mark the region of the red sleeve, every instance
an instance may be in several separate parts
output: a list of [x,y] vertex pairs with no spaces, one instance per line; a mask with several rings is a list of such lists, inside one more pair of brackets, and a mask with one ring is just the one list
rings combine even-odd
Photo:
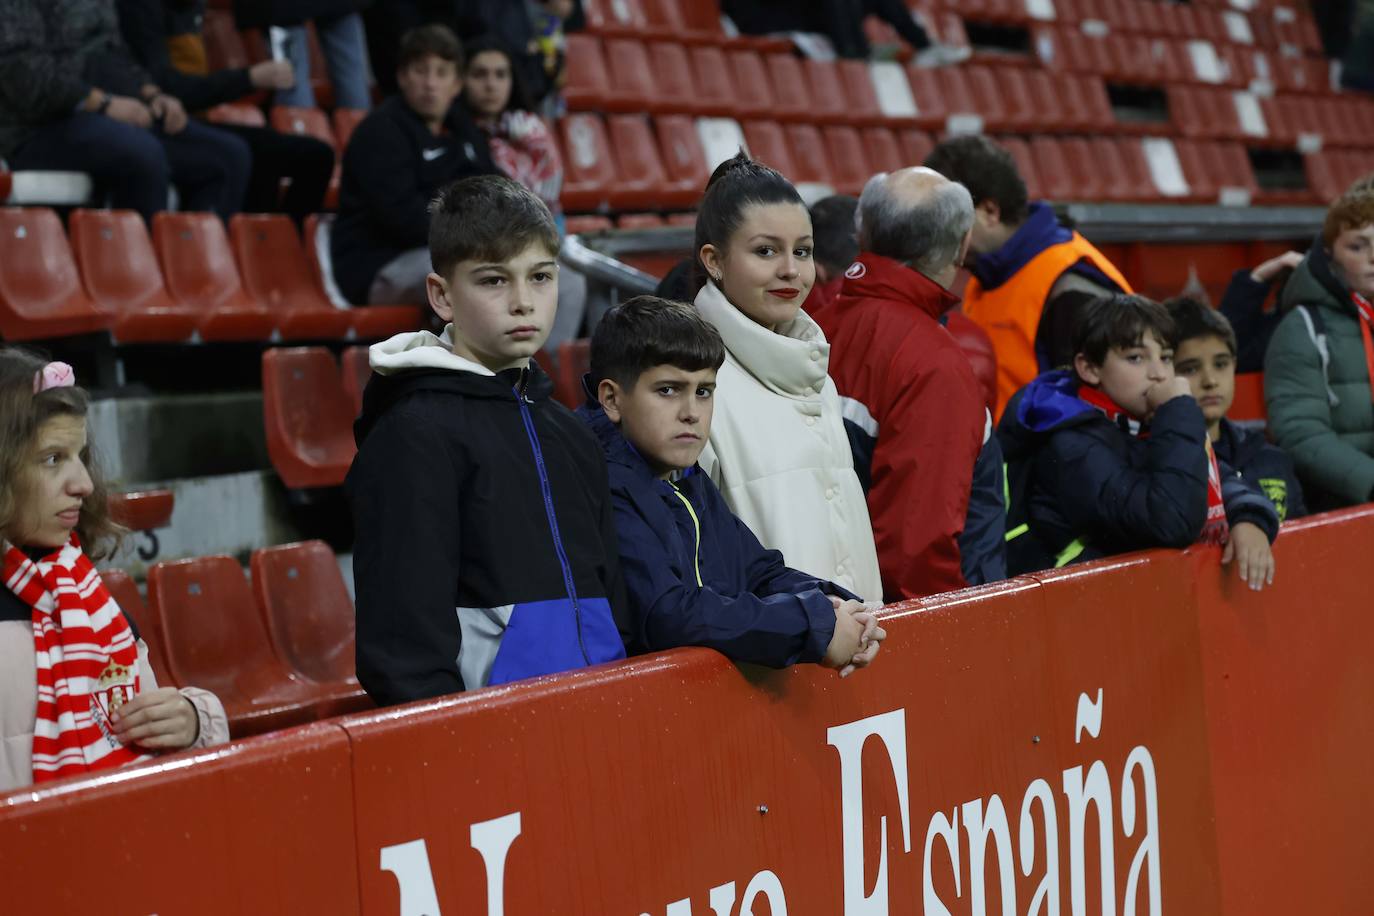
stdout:
[[948,347],[937,346],[915,334],[899,348],[887,377],[891,398],[879,420],[879,430],[873,458],[869,506],[886,599],[891,600],[920,597],[964,587],[957,540],[965,522],[974,466],[983,440],[986,418],[981,392],[966,359],[953,343]]

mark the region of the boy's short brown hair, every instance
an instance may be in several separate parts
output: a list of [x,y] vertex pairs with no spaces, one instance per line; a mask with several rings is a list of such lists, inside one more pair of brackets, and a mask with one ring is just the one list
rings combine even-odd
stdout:
[[1190,297],[1181,296],[1166,301],[1164,305],[1173,319],[1176,327],[1175,347],[1180,347],[1185,341],[1209,337],[1220,339],[1227,347],[1233,357],[1237,354],[1238,344],[1233,327],[1224,314],[1204,303]]
[[1173,348],[1176,343],[1177,332],[1175,323],[1167,309],[1159,303],[1139,295],[1115,294],[1091,300],[1081,311],[1074,325],[1072,339],[1074,354],[1081,354],[1093,365],[1101,366],[1111,350],[1141,346],[1146,332],[1152,332],[1164,348]]
[[1361,229],[1374,223],[1374,186],[1369,189],[1349,191],[1336,201],[1327,211],[1323,228],[1323,240],[1328,248],[1333,245],[1336,239],[1342,232],[1352,229]]
[[517,256],[532,244],[542,244],[554,258],[560,250],[560,238],[552,214],[540,198],[517,182],[500,175],[483,175],[461,179],[445,187],[430,205],[429,246],[433,270],[446,280],[450,280],[453,269],[462,261],[505,262]]
[[641,294],[609,310],[597,326],[590,343],[590,371],[593,384],[609,378],[625,389],[632,389],[643,372],[656,366],[667,365],[689,372],[720,368],[725,358],[725,347],[718,331],[689,304]]
[[401,38],[397,60],[397,69],[402,70],[430,55],[452,63],[461,71],[464,60],[462,44],[451,29],[441,24],[429,24],[410,29]]

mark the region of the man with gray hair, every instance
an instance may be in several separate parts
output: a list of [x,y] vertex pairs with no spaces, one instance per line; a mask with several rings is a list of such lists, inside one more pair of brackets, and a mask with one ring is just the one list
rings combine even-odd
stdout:
[[[917,167],[874,176],[863,190],[858,209],[860,251],[834,303],[819,319],[831,345],[830,374],[838,389],[860,479],[866,487],[886,600],[917,598],[1000,577],[991,567],[962,563],[961,538],[969,508],[976,464],[991,427],[983,391],[958,343],[942,325],[942,319],[960,300],[950,292],[970,242],[975,213],[969,190],[930,169]],[[986,539],[1000,543],[1004,516],[995,512]]]

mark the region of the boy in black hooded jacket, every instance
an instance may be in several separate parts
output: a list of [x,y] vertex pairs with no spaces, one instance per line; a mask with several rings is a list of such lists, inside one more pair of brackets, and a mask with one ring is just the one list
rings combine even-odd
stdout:
[[[1223,563],[1236,559],[1241,577],[1255,590],[1272,581],[1274,565],[1270,544],[1278,534],[1279,519],[1270,500],[1217,460],[1208,440],[1206,422],[1186,380],[1174,375],[1172,361],[1175,326],[1164,306],[1143,297],[1119,294],[1098,299],[1082,312],[1073,333],[1074,368],[1042,374],[1012,398],[997,430],[1009,467],[1009,479],[1025,481],[1020,497],[1025,505],[1009,510],[1009,538],[1028,537],[1039,551],[1009,550],[1009,558],[1039,555],[1043,562],[1008,570],[1015,573],[1153,547],[1185,547],[1196,542],[1224,544]],[[1023,517],[1026,527],[1012,524]]]
[[398,335],[371,348],[372,376],[355,429],[359,450],[346,481],[356,529],[357,673],[364,688],[381,705],[431,697],[624,657],[623,631],[628,632],[606,467],[596,440],[570,411],[550,399],[552,384],[531,358],[549,334],[556,306],[559,237],[547,207],[530,191],[502,176],[477,176],[446,187],[431,207],[430,246],[435,270],[426,279],[430,306],[448,324],[441,337],[425,332]]

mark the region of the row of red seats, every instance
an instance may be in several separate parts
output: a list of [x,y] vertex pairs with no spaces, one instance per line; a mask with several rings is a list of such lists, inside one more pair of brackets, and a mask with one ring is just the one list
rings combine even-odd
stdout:
[[0,208],[0,335],[9,340],[36,339],[107,330],[115,342],[250,341],[315,339],[380,338],[419,327],[419,310],[409,306],[336,307],[328,298],[314,258],[309,257],[294,226],[286,216],[240,214],[232,218],[228,232],[215,214],[163,212],[155,215],[151,239],[143,220],[133,211],[77,210],[70,217],[70,244],[56,213],[46,208]]
[[860,126],[916,126],[942,129],[951,115],[980,115],[992,129],[1080,130],[1109,131],[1117,127],[1101,78],[1017,67],[975,65],[937,70],[871,64],[861,61],[817,61],[784,53],[761,55],[751,50],[724,51],[714,47],[689,48],[669,42],[644,43],[635,39],[611,39],[603,43],[593,36],[570,36],[568,82],[563,93],[571,109],[604,112],[640,112],[833,123]]
[[[341,485],[356,453],[352,430],[353,419],[360,413],[364,389],[371,374],[366,347],[346,347],[340,362],[324,347],[273,348],[262,355],[263,412],[267,446],[273,467],[289,489],[303,489]],[[560,345],[557,365],[542,351],[536,358],[555,381],[555,397],[572,409],[582,402],[581,378],[589,366],[589,342],[584,339]]]
[[343,153],[353,132],[369,112],[359,109],[335,108],[329,116],[322,109],[285,106],[275,106],[270,109],[270,119],[257,105],[241,103],[228,103],[214,107],[205,114],[211,123],[258,127],[270,126],[278,132],[312,137],[329,145],[335,151],[335,165],[327,190],[323,206],[329,211],[337,208]]
[[213,556],[156,564],[148,571],[146,605],[132,580],[121,570],[106,570],[101,576],[114,599],[133,618],[149,648],[149,659],[161,686],[192,685],[213,691],[223,703],[235,738],[369,708],[373,705],[357,683],[354,667],[354,609],[334,554],[325,543],[313,541],[256,550],[251,557],[252,585],[236,560],[227,556]]
[[1323,202],[1333,201],[1340,196],[1356,181],[1374,175],[1374,150],[1366,148],[1361,150],[1333,151],[1323,151],[1307,155],[1305,159],[1307,183]]
[[1073,26],[1040,25],[1032,30],[1032,44],[1041,63],[1049,68],[1099,75],[1115,82],[1151,84],[1192,83],[1212,84],[1243,88],[1262,82],[1286,92],[1333,93],[1327,60],[1318,56],[1302,57],[1194,39],[1155,38],[1111,32],[1096,33]]
[[1368,147],[1374,136],[1374,99],[1354,94],[1326,97],[1284,95],[1269,97],[1215,88],[1173,86],[1167,93],[1172,126],[1179,136],[1198,138],[1244,140],[1256,146],[1299,147],[1309,144],[1318,146]]

